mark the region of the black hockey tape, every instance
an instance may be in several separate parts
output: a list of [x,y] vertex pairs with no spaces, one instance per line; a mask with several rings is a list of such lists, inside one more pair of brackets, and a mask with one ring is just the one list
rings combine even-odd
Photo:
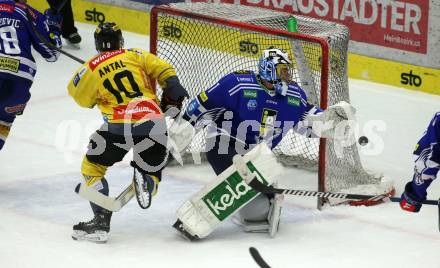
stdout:
[[80,188],[81,184],[80,182],[75,188],[75,192],[78,193],[79,193]]

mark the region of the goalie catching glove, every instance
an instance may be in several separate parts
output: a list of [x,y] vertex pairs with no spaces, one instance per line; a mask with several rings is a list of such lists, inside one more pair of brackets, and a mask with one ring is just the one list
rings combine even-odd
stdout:
[[[356,110],[352,105],[344,101],[338,103],[329,107],[321,113],[315,114],[309,114],[305,120],[309,126],[311,126],[314,134],[315,134],[319,137],[327,138],[339,140],[346,140],[348,137],[347,129],[347,125],[351,122],[356,122],[355,115]],[[348,123],[346,124],[342,123],[345,121]]]

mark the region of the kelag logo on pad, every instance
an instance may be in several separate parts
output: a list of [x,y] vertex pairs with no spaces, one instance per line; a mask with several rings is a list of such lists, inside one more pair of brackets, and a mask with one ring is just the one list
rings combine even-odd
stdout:
[[[238,172],[233,172],[233,173],[202,197],[203,201],[206,205],[213,213],[217,219],[221,221],[225,219],[238,209],[257,195],[257,192],[248,185],[245,182]],[[258,180],[267,186],[268,184],[267,180],[258,172],[253,164],[250,161],[247,165],[252,172],[256,172]]]

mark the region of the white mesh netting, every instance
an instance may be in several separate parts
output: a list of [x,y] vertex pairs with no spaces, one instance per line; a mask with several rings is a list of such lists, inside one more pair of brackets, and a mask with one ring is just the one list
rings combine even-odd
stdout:
[[[324,52],[321,45],[313,38],[294,38],[272,30],[281,30],[287,33],[286,26],[291,14],[233,4],[179,3],[159,8],[156,22],[157,39],[151,41],[156,48],[156,54],[169,62],[174,66],[183,85],[193,97],[212,85],[225,74],[238,70],[250,70],[257,71],[256,67],[262,50],[271,46],[279,47],[289,52],[294,64],[293,80],[298,82],[307,93],[310,102],[320,107],[322,94],[327,94],[328,106],[343,100],[350,102],[349,96],[347,70],[347,61],[349,33],[347,27],[334,23],[296,15],[298,33],[327,40],[329,50]],[[382,177],[369,175],[362,167],[356,144],[343,148],[342,158],[336,155],[333,142],[327,139],[325,155],[325,182],[325,190],[338,191],[364,185],[378,185]],[[290,131],[280,144],[273,150],[279,161],[285,165],[314,170],[318,169],[319,139],[310,139]],[[187,151],[193,159],[203,159],[203,151],[205,144],[205,132],[199,132]],[[329,68],[322,70],[322,62],[325,55],[329,56]],[[260,30],[250,29],[245,25],[254,25],[261,26]],[[180,14],[165,10],[184,11]],[[329,87],[324,87],[323,78]]]

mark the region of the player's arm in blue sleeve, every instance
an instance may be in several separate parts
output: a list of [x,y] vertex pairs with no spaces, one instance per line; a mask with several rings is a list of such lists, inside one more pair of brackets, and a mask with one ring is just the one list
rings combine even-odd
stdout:
[[426,131],[417,144],[414,152],[415,160],[414,176],[412,182],[412,187],[416,195],[422,200],[426,200],[427,189],[431,183],[436,177],[439,171],[440,167],[440,113],[435,114]]
[[[49,15],[41,13],[35,9],[27,5],[22,7],[17,5],[16,8],[20,10],[19,14],[21,14],[27,23],[27,27],[30,33],[31,37],[31,42],[34,49],[47,61],[52,62],[57,60],[60,53],[55,49],[61,47],[61,40],[59,26],[57,23],[59,24],[60,17],[56,17]],[[51,45],[46,44],[47,42]]]
[[422,206],[422,202],[427,199],[427,190],[434,179],[436,179],[440,166],[440,112],[435,114],[423,135],[416,145],[414,152],[415,162],[413,179],[405,185],[405,189],[401,196],[400,207],[404,210],[412,212],[418,212]]
[[298,124],[294,128],[297,133],[305,136],[310,138],[314,138],[319,137],[312,131],[312,126],[308,124],[307,120],[307,116],[311,115],[315,115],[323,112],[322,109],[308,102],[307,96],[303,90],[294,82],[289,88],[288,92],[293,96],[299,99],[300,104],[304,112],[300,116]]
[[201,93],[191,100],[183,116],[184,119],[194,125],[198,122],[202,121],[208,123],[217,120],[225,111],[229,110],[233,111],[235,106],[236,106],[238,94],[235,94],[234,89],[239,83],[235,75],[231,73],[220,79],[217,83]]

